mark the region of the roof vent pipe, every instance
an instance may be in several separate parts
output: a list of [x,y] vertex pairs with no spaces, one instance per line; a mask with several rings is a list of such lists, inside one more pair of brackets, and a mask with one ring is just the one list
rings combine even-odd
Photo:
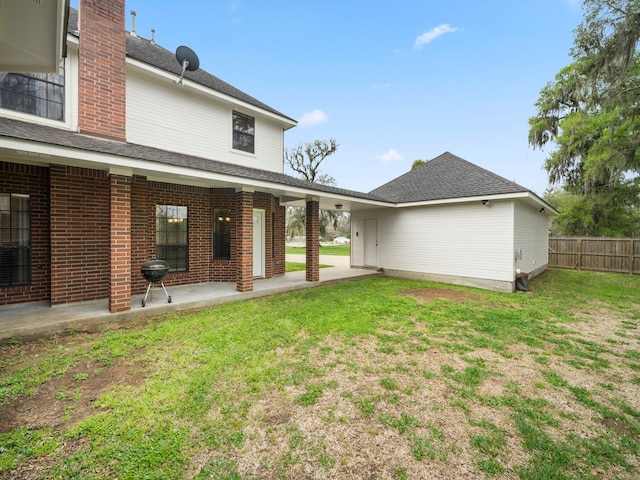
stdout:
[[133,10],[130,11],[131,17],[131,30],[130,34],[134,37],[137,37],[136,29],[135,28],[135,24],[136,12]]
[[150,43],[155,44],[155,29],[151,29],[151,38]]

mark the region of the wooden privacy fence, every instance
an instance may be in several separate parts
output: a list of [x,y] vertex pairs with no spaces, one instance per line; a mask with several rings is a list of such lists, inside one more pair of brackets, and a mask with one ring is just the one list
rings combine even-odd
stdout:
[[574,269],[635,274],[640,274],[640,239],[601,238],[587,237],[549,237],[549,267],[566,268]]

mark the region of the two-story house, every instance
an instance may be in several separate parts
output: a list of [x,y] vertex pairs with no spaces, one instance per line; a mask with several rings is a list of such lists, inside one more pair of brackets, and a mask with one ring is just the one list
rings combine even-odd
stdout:
[[[161,258],[170,263],[169,285],[209,282],[235,282],[239,291],[251,291],[254,279],[284,274],[285,203],[295,201],[308,206],[309,238],[318,238],[318,211],[321,200],[325,208],[365,195],[310,184],[283,174],[284,132],[296,125],[296,121],[201,69],[183,73],[174,53],[125,29],[125,0],[81,1],[78,10],[69,10],[67,52],[57,73],[0,73],[0,305],[47,300],[51,305],[108,298],[111,312],[129,310],[131,296],[147,287],[139,266],[148,259]],[[307,280],[318,280],[318,240],[309,248]]]
[[144,293],[147,285],[139,270],[144,262],[157,257],[170,263],[167,285],[233,281],[240,292],[252,291],[255,278],[271,278],[285,273],[285,207],[291,205],[307,207],[306,280],[319,281],[319,209],[341,209],[352,213],[352,267],[382,268],[390,274],[473,285],[501,290],[514,290],[514,269],[538,273],[546,269],[548,216],[555,213],[551,206],[525,188],[447,153],[367,194],[309,183],[284,174],[284,135],[297,121],[230,85],[202,69],[184,71],[175,53],[133,32],[125,32],[125,0],[80,0],[78,11],[67,7],[66,55],[55,73],[0,73],[0,306],[42,301],[54,305],[108,298],[110,312],[130,311],[132,295]]

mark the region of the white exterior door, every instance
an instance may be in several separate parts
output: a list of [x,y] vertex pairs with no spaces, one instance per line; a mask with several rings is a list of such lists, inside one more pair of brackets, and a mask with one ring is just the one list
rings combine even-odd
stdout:
[[255,209],[253,211],[253,277],[264,277],[265,265],[265,210]]
[[378,261],[378,220],[375,218],[364,219],[364,266],[370,266],[377,267]]

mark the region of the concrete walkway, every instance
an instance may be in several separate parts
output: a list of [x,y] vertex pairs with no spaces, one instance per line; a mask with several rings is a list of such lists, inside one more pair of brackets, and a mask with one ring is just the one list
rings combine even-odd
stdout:
[[[144,294],[133,296],[131,310],[126,312],[110,313],[108,309],[108,300],[102,300],[61,305],[50,306],[48,302],[39,302],[16,305],[0,306],[0,339],[27,335],[53,333],[71,329],[81,329],[90,325],[114,322],[127,319],[148,317],[168,312],[200,307],[254,298],[344,281],[355,278],[380,274],[374,270],[355,268],[350,268],[350,256],[320,255],[320,264],[332,265],[332,267],[320,268],[320,282],[306,282],[305,271],[294,272],[270,279],[255,279],[253,292],[238,293],[235,283],[207,283],[167,287],[167,291],[173,302],[168,303],[167,298],[160,286],[153,288],[143,309],[141,304]],[[304,263],[305,255],[286,255],[286,261]]]

